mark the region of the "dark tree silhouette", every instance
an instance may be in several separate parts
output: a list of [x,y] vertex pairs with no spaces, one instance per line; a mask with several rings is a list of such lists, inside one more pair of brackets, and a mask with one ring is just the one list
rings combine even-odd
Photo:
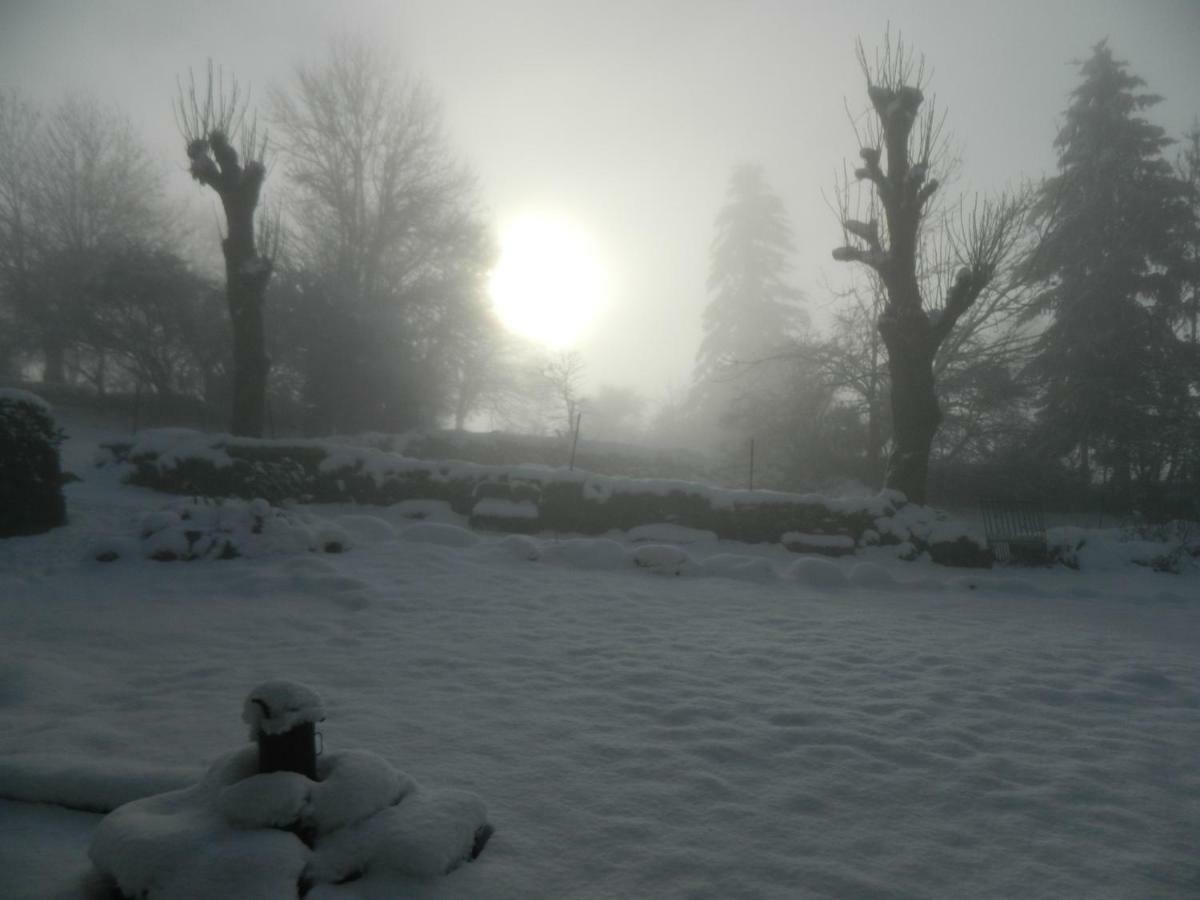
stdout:
[[939,306],[925,307],[919,265],[926,209],[940,183],[930,170],[937,165],[942,120],[930,102],[923,111],[925,80],[924,60],[916,60],[898,38],[894,45],[889,34],[872,62],[859,41],[857,55],[867,83],[873,118],[864,135],[859,135],[862,166],[855,171],[856,179],[870,183],[885,218],[862,221],[851,216],[848,185],[842,188],[841,219],[846,243],[832,252],[836,260],[863,263],[876,271],[884,286],[887,299],[877,325],[888,353],[893,431],[893,443],[885,486],[902,491],[913,502],[925,503],[930,449],[942,417],[935,388],[934,362],[939,348],[992,280],[998,267],[1012,250],[1019,233],[1021,206],[1004,198],[996,203],[977,202],[962,213],[948,235],[959,267]]
[[1180,304],[1186,267],[1182,248],[1192,223],[1186,189],[1162,154],[1169,141],[1163,130],[1140,115],[1160,98],[1140,91],[1144,85],[1101,41],[1081,67],[1082,83],[1076,88],[1055,144],[1059,152],[1058,174],[1046,181],[1039,201],[1046,229],[1032,271],[1044,284],[1034,310],[1051,314],[1050,324],[1040,336],[1030,370],[1043,390],[1039,418],[1046,445],[1058,454],[1076,459],[1083,485],[1091,484],[1097,462],[1110,471],[1117,501],[1128,506],[1134,481],[1156,482],[1163,467],[1163,440],[1188,405],[1187,365],[1175,327],[1186,315]]
[[[247,104],[235,79],[226,84],[222,73],[209,64],[203,98],[199,96],[194,77],[190,73],[187,90],[181,84],[176,103],[177,122],[185,141],[191,176],[200,184],[215,190],[221,201],[227,227],[222,243],[226,272],[226,296],[233,336],[233,393],[231,430],[236,436],[262,436],[266,412],[266,387],[270,363],[265,347],[264,309],[266,290],[274,268],[271,257],[259,254],[255,238],[255,218],[265,177],[266,136],[259,134],[254,117],[247,120]],[[240,142],[241,155],[233,145]]]

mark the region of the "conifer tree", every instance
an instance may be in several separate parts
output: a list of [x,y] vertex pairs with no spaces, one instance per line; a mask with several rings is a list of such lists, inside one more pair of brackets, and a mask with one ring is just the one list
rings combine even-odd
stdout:
[[703,335],[694,370],[694,383],[698,392],[706,394],[714,381],[721,382],[730,366],[754,364],[779,347],[807,323],[806,314],[797,306],[801,293],[787,282],[794,250],[791,227],[782,201],[771,189],[760,166],[745,164],[735,167],[729,183],[726,202],[716,217],[716,232],[711,248],[707,287],[711,298],[703,314]]
[[1182,240],[1189,220],[1183,186],[1162,154],[1170,139],[1142,115],[1162,98],[1143,91],[1145,81],[1129,72],[1102,40],[1080,68],[1081,84],[1075,89],[1055,144],[1059,154],[1058,173],[1045,182],[1039,201],[1045,232],[1033,262],[1032,274],[1044,281],[1035,309],[1053,316],[1038,342],[1031,370],[1042,391],[1039,419],[1047,448],[1075,460],[1084,485],[1092,484],[1098,463],[1110,472],[1118,501],[1129,504],[1133,480],[1157,481],[1164,462],[1157,437],[1178,413],[1187,393],[1186,379],[1180,378],[1179,342],[1175,329],[1181,312]]

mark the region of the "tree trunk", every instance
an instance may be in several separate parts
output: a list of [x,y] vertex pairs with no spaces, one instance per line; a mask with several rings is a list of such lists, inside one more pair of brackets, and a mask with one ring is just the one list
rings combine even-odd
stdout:
[[222,245],[226,264],[226,291],[233,337],[233,395],[231,433],[238,436],[263,437],[266,411],[266,389],[270,363],[265,348],[264,305],[265,293],[271,272],[269,263],[258,256],[255,249],[253,219],[256,198],[247,198],[240,192],[223,197],[229,231]]
[[893,445],[884,486],[903,492],[911,503],[925,504],[927,498],[927,481],[929,457],[933,439],[942,419],[934,386],[933,362],[936,349],[931,338],[928,320],[924,313],[918,313],[900,327],[882,328],[888,349],[888,362],[891,381],[891,404],[893,423]]

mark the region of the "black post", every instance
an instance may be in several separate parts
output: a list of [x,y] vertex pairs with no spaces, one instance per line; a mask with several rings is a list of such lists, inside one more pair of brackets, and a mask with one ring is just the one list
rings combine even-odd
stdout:
[[316,781],[316,754],[315,725],[311,722],[302,722],[285,733],[274,735],[260,732],[257,737],[259,753],[259,772],[264,773],[283,771],[296,772]]

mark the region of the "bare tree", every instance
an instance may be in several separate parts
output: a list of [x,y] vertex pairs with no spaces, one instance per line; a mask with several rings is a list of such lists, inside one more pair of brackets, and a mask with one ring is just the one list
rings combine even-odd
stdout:
[[[495,350],[485,283],[496,250],[477,208],[476,180],[452,153],[443,128],[439,102],[427,84],[404,73],[384,50],[363,41],[335,39],[322,61],[298,67],[288,88],[272,92],[272,128],[283,137],[280,153],[290,185],[288,213],[295,262],[315,277],[329,298],[318,330],[302,361],[313,417],[335,418],[343,427],[399,430],[432,422],[441,411],[463,423],[482,399]],[[332,352],[336,366],[324,364]]]
[[[233,334],[233,396],[231,430],[234,435],[262,436],[266,411],[266,388],[270,362],[266,352],[264,313],[266,289],[273,271],[272,257],[259,253],[255,238],[255,218],[266,173],[264,161],[267,142],[265,133],[259,134],[255,117],[247,118],[248,103],[235,78],[227,81],[210,61],[202,97],[191,72],[186,89],[181,83],[176,101],[177,124],[185,140],[190,173],[198,183],[215,191],[221,200],[227,229],[222,244],[226,273],[226,296]],[[233,145],[239,142],[241,154]]]
[[582,358],[578,352],[573,350],[563,350],[552,357],[541,367],[541,377],[550,388],[554,396],[560,405],[560,409],[565,418],[566,428],[563,434],[568,434],[575,428],[576,418],[582,408],[584,401],[582,394],[583,373],[585,368]]
[[940,185],[930,169],[938,163],[942,121],[931,102],[922,112],[926,79],[923,59],[916,60],[898,37],[894,45],[889,32],[874,60],[869,60],[860,41],[856,50],[867,84],[873,114],[864,133],[859,135],[861,165],[854,177],[870,184],[885,217],[862,220],[853,217],[848,183],[839,190],[845,244],[832,252],[836,260],[866,264],[878,274],[888,296],[877,326],[888,352],[894,441],[885,485],[903,492],[914,502],[925,503],[930,449],[942,417],[936,394],[934,365],[939,349],[994,277],[998,266],[1010,255],[1019,235],[1023,208],[1006,196],[995,202],[977,201],[950,222],[949,241],[958,267],[939,304],[926,306],[918,264],[927,206]]

